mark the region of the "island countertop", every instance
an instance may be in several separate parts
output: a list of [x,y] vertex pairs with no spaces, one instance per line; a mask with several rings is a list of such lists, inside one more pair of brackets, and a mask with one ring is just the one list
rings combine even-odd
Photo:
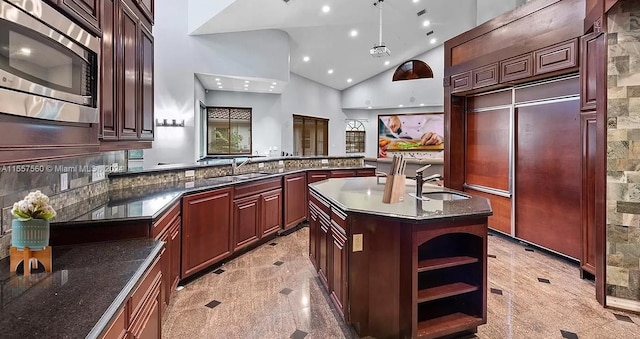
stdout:
[[472,216],[482,217],[493,215],[490,203],[486,198],[470,196],[464,193],[425,183],[423,192],[451,192],[468,196],[468,199],[452,200],[441,200],[431,199],[423,201],[415,198],[415,180],[407,179],[406,190],[402,201],[397,203],[383,203],[382,199],[385,183],[385,178],[381,177],[331,179],[309,185],[310,189],[328,200],[334,205],[346,212],[368,214],[400,219],[409,222],[419,222],[431,219],[453,219]]

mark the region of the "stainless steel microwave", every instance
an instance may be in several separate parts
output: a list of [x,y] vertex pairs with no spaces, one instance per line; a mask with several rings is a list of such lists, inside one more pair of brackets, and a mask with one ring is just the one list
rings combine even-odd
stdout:
[[95,123],[99,122],[98,103],[98,77],[100,58],[100,39],[92,35],[69,19],[41,0],[0,0],[0,113],[17,115],[35,118],[60,121],[86,123]]

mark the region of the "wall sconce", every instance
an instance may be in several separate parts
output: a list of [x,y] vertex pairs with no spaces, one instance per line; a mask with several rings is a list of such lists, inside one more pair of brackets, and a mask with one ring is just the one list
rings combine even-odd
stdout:
[[184,127],[184,123],[185,123],[184,119],[180,120],[174,119],[156,119],[156,126],[171,127]]

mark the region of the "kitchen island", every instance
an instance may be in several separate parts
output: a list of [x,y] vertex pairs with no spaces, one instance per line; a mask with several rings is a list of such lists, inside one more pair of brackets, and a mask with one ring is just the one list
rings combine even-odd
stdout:
[[333,302],[348,324],[352,324],[361,337],[368,336],[380,338],[435,338],[456,334],[476,332],[478,326],[486,322],[487,260],[487,217],[493,214],[488,200],[437,186],[425,185],[422,197],[416,199],[414,181],[409,181],[402,202],[390,204],[381,203],[385,178],[364,178],[331,179],[310,185],[309,209],[310,213],[310,258]]

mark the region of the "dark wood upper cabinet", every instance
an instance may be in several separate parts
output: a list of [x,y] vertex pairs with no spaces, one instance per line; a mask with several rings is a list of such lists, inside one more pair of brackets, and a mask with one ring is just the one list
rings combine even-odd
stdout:
[[138,67],[140,78],[140,117],[141,119],[140,139],[153,140],[154,132],[154,45],[152,33],[144,26],[140,24],[140,51],[141,55],[139,59],[140,63]]
[[454,93],[466,91],[472,89],[472,85],[471,76],[472,76],[471,71],[451,76],[451,92]]
[[101,84],[101,148],[105,150],[120,149],[131,149],[149,147],[154,135],[154,41],[150,26],[133,0],[104,0],[102,4],[101,15],[104,33],[102,43]]
[[498,64],[494,63],[474,70],[472,72],[472,88],[475,89],[498,84]]
[[53,0],[52,3],[77,22],[96,35],[101,35],[101,29],[100,0]]
[[534,75],[538,75],[572,68],[576,67],[578,64],[577,54],[578,50],[578,39],[572,39],[572,40],[538,50],[534,52]]
[[116,42],[115,38],[116,32],[116,28],[118,24],[115,20],[117,18],[118,0],[103,0],[103,7],[101,12],[102,20],[103,37],[102,41],[100,87],[101,94],[100,103],[101,121],[100,135],[103,140],[118,140],[118,133],[116,103],[116,87],[115,78]]
[[522,79],[530,77],[533,75],[532,66],[533,61],[532,54],[531,53],[513,58],[506,60],[500,62],[500,83],[513,81]]
[[147,19],[153,26],[154,22],[154,12],[155,0],[137,0],[137,3],[140,9]]

